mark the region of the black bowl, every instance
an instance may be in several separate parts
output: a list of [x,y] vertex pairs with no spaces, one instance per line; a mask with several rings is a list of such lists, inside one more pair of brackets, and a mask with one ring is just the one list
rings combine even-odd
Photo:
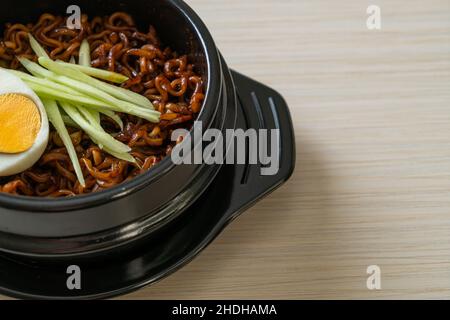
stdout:
[[[194,199],[200,195],[219,168],[200,165],[174,165],[172,160],[168,158],[152,170],[129,182],[103,192],[66,199],[42,199],[22,196],[18,197],[0,194],[0,232],[26,237],[51,238],[68,238],[97,233],[126,226],[129,234],[130,225],[146,216],[146,226],[161,224],[184,210]],[[142,30],[147,30],[150,22],[156,27],[163,42],[181,53],[189,54],[207,83],[207,91],[204,106],[198,120],[202,121],[204,128],[211,127],[222,129],[227,106],[235,103],[222,95],[224,84],[218,52],[210,35],[203,23],[189,7],[180,1],[166,1],[162,0],[146,1],[128,1],[90,0],[77,2],[83,12],[90,16],[111,14],[116,11],[126,11],[132,15]],[[14,6],[15,1],[5,1],[6,8],[14,8],[14,10],[3,10],[0,16],[0,21],[5,23],[9,21],[27,22],[36,21],[42,13],[49,12],[53,14],[66,15],[67,7],[75,2],[68,0],[64,1],[27,1],[19,7]],[[25,253],[51,254],[72,253],[87,250],[78,247],[74,248],[64,245],[59,248],[50,248],[40,242],[29,247],[26,243],[16,240],[1,244],[3,249]],[[139,223],[135,228],[143,228]],[[106,244],[102,241],[101,247]]]
[[[219,53],[209,32],[201,20],[182,0],[94,0],[22,1],[19,7],[11,0],[5,0],[0,15],[0,25],[9,22],[33,22],[44,12],[65,15],[68,5],[78,4],[88,16],[107,15],[117,11],[124,11],[132,15],[143,31],[151,24],[156,28],[164,44],[190,56],[207,84],[206,100],[199,118],[204,128],[214,128],[224,131],[228,129],[279,129],[280,169],[275,176],[260,176],[261,165],[175,165],[169,157],[153,169],[129,182],[103,192],[67,199],[42,199],[0,194],[0,272],[12,276],[0,278],[0,291],[20,297],[104,297],[126,292],[158,280],[176,270],[194,257],[219,234],[222,229],[245,209],[278,187],[290,177],[295,167],[295,144],[292,123],[286,103],[278,93],[261,84],[230,70]],[[73,262],[88,265],[84,272],[90,274],[92,286],[81,293],[67,292],[58,285],[64,277],[61,267]]]

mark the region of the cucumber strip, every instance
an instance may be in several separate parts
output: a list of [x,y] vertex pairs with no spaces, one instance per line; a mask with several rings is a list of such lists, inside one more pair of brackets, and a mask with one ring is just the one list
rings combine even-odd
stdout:
[[[78,109],[89,122],[100,131],[104,131],[105,130],[101,127],[100,118],[100,113],[93,110],[89,110],[81,107],[78,107]],[[137,161],[128,153],[120,153],[113,150],[112,150],[104,145],[101,149],[117,158],[130,162],[134,163]],[[91,137],[91,138],[95,143],[95,137]]]
[[[93,107],[102,107],[114,111],[126,113],[140,117],[155,123],[159,122],[160,113],[154,110],[141,108],[126,101],[121,101],[94,87],[86,84],[86,82],[78,81],[65,76],[60,76],[43,68],[35,63],[24,58],[19,58],[20,61],[27,70],[34,75],[56,81],[75,90],[80,91],[80,90],[89,95],[94,96],[102,101],[96,100],[81,94],[76,94],[73,92],[67,95],[67,90],[59,88],[62,92],[58,92],[55,87],[47,87],[42,84],[36,83],[30,84],[33,88],[45,97],[88,106]],[[49,59],[46,60],[52,66],[63,73],[68,73],[85,77],[84,80],[96,80],[76,70],[71,70],[68,68],[59,68],[58,64]],[[102,84],[107,84],[102,82],[98,82]],[[112,88],[118,89],[117,86]]]
[[94,86],[96,80],[76,70],[65,67],[49,59],[43,58],[39,58],[39,63],[53,72],[51,79],[58,82],[73,88],[87,95],[92,96],[109,104],[117,108],[115,111],[119,111],[140,117],[152,122],[159,122],[160,113],[154,110],[146,109],[128,102],[119,100]]
[[[90,109],[91,110],[85,110],[87,111],[93,116],[95,121],[91,121],[93,122],[92,124],[97,126],[102,129],[101,125],[101,121],[100,114],[102,114],[110,118],[120,126],[121,130],[123,130],[124,125],[122,120],[114,111],[108,110],[103,110],[99,109],[98,111]],[[82,108],[79,107],[80,112]]]
[[65,125],[58,106],[54,100],[44,99],[42,101],[49,119],[57,131],[66,148],[74,168],[78,180],[81,185],[85,188],[85,180],[83,174],[76,151],[71,138],[69,134]]
[[[47,67],[50,71],[49,70],[47,74],[47,78],[74,89],[83,93],[94,97],[108,103],[115,105],[119,104],[120,101],[116,100],[111,96],[104,92],[82,81],[75,80],[69,75],[76,72],[67,68],[59,68],[58,64],[57,64],[49,59],[47,60],[52,62],[43,66]],[[68,75],[69,77],[65,76]]]
[[100,113],[110,118],[118,125],[122,131],[124,128],[124,124],[122,120],[119,115],[118,115],[114,112],[110,110],[100,110]]
[[154,114],[148,113],[147,111],[140,108],[130,109],[119,108],[116,106],[111,106],[106,103],[84,95],[74,95],[64,92],[36,83],[29,81],[31,82],[26,82],[30,88],[37,93],[39,97],[43,98],[47,98],[65,102],[77,105],[81,105],[92,108],[98,111],[107,110],[126,113],[137,116],[155,123],[159,121],[159,117]]
[[77,106],[78,111],[79,111],[90,124],[98,130],[103,131],[105,130],[101,127],[100,118],[100,114],[98,111],[94,110],[90,110],[86,108]]
[[[107,153],[115,157],[116,158],[132,163],[136,163],[136,160],[131,154],[127,153],[119,153],[115,152],[110,149],[106,147],[102,146],[101,149]],[[100,147],[100,145],[96,139],[92,137],[90,137],[92,141]]]
[[72,64],[76,64],[76,61],[74,56],[71,56],[69,63]]
[[[71,67],[79,68],[82,72],[92,76],[98,77],[98,78],[116,83],[121,84],[129,79],[129,78],[121,74],[91,67],[90,47],[88,42],[85,38],[82,43],[80,49],[80,65],[77,65],[74,59],[69,63],[61,62]],[[50,58],[45,50],[34,37],[30,34],[28,34],[31,47],[37,56],[39,57]]]
[[84,39],[81,44],[79,54],[79,65],[85,66],[87,67],[91,67],[91,55],[89,41],[88,43],[87,39]]
[[103,146],[114,152],[119,153],[126,153],[132,150],[131,148],[124,144],[116,140],[110,135],[102,131],[91,125],[89,121],[84,118],[77,108],[65,102],[61,102],[60,104],[64,110],[84,131],[98,142],[99,146]]
[[12,70],[6,70],[9,72],[15,75],[25,82],[28,83],[30,82],[39,85],[51,87],[51,88],[62,91],[66,93],[75,95],[79,95],[79,93],[75,90],[63,85],[54,82],[47,79],[35,77],[29,74],[20,71]]
[[87,110],[93,117],[95,121],[95,123],[99,126],[97,127],[104,129],[101,126],[101,121],[100,112],[95,110],[88,110],[90,109],[80,107],[79,109]]
[[[90,85],[98,89],[103,91],[116,98],[122,100],[135,104],[140,107],[147,109],[154,109],[152,103],[145,97],[130,90],[125,89],[99,80],[91,77],[77,69],[81,67],[78,65],[73,65],[62,62],[55,62],[50,59],[44,59],[38,61],[43,66],[59,74],[64,75],[73,79]],[[100,68],[95,70],[101,70]],[[69,71],[66,69],[71,69]]]
[[[123,130],[124,125],[122,119],[113,111],[105,109],[100,108],[96,110],[92,109],[88,109],[81,107],[77,107],[79,110],[91,124],[95,126],[101,130],[104,130],[101,126],[101,121],[100,114],[102,114],[110,118],[120,126],[121,130]],[[85,112],[89,112],[90,115],[85,114]]]
[[100,88],[104,91],[119,99],[130,102],[137,105],[145,108],[154,110],[154,106],[149,99],[142,95],[127,89],[113,85],[108,83],[100,82]]
[[62,115],[62,118],[66,126],[72,127],[74,128],[81,129],[81,127],[67,115]]
[[[85,118],[88,122],[98,130],[104,132],[104,130],[101,126],[100,119],[100,113],[95,111],[96,110],[89,110],[85,108],[81,107],[76,107],[79,111]],[[111,149],[96,142],[96,137],[94,136],[90,136],[93,141],[99,145],[101,149],[117,158],[130,162],[134,163],[137,161],[128,153],[124,153],[126,152],[121,153]]]
[[117,153],[113,151],[106,147],[104,147],[103,150],[116,158],[132,163],[136,163],[136,159],[131,155],[128,153]]
[[55,100],[84,105],[95,108],[108,108],[108,106],[105,106],[105,103],[86,96],[78,95],[73,95],[48,87],[30,81],[28,84],[31,89],[37,93],[39,97],[54,99]]
[[22,65],[23,65],[25,69],[33,75],[37,77],[49,78],[51,77],[53,73],[47,70],[36,63],[33,62],[25,58],[21,57],[17,57],[17,58]]
[[71,64],[61,61],[57,61],[56,63],[68,68],[76,69],[84,74],[92,77],[119,84],[126,82],[129,78],[121,74],[105,70],[83,65]]
[[33,84],[42,86],[46,86],[51,88],[54,90],[58,90],[66,94],[77,96],[81,94],[78,92],[70,88],[51,81],[41,78],[35,78],[33,79],[21,79],[28,84],[32,83]]
[[45,50],[33,36],[31,33],[28,34],[30,45],[35,54],[39,57],[43,57],[50,58]]

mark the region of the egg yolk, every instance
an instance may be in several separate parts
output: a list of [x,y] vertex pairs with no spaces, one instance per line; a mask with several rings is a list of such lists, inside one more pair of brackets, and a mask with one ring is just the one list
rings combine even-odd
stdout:
[[41,124],[41,118],[39,110],[35,103],[31,99],[20,94],[11,93],[0,95],[0,153],[14,154],[24,152],[31,148],[35,141],[40,130]]

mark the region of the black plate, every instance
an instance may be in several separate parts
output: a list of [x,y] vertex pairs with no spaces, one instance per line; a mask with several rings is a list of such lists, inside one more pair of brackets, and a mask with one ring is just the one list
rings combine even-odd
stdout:
[[[36,260],[0,253],[0,293],[20,298],[49,299],[91,299],[106,298],[124,294],[153,283],[171,274],[192,260],[234,219],[248,207],[275,189],[290,177],[295,167],[295,143],[291,119],[286,103],[278,93],[267,87],[237,73],[233,72],[239,102],[238,121],[241,128],[255,128],[280,129],[280,147],[281,153],[280,170],[276,176],[260,176],[260,166],[228,165],[223,166],[212,186],[179,218],[160,232],[149,237],[130,247],[124,247],[112,254],[95,256],[78,260],[48,261]],[[68,276],[66,272],[69,265],[78,265],[81,269],[81,290],[68,291],[66,284]]]

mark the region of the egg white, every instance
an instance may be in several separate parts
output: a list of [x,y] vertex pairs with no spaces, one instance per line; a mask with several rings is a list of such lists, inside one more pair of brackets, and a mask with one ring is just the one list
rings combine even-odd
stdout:
[[48,118],[44,107],[38,96],[19,78],[5,70],[0,68],[0,95],[7,94],[20,94],[29,98],[35,103],[39,110],[41,118],[41,127],[34,143],[31,148],[24,152],[15,154],[10,154],[0,153],[0,176],[8,176],[20,173],[32,167],[41,157],[47,147],[49,135],[49,127]]

